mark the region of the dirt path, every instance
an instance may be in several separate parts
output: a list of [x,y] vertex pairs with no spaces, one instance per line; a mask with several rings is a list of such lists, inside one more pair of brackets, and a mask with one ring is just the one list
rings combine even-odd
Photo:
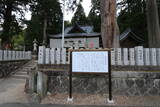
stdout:
[[33,65],[33,63],[31,60],[29,63],[25,64],[22,68],[18,69],[16,73],[15,74],[10,76],[10,77],[4,79],[0,79],[0,104],[7,103],[29,103],[27,94],[24,91],[26,80],[27,76],[28,77],[27,73],[27,69]]

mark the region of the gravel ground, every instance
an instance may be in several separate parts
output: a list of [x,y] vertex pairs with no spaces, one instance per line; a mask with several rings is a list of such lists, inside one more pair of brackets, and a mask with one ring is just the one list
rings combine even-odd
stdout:
[[97,95],[81,94],[73,94],[73,99],[74,97],[72,104],[71,102],[67,102],[68,95],[66,94],[56,94],[52,95],[49,95],[45,98],[42,100],[42,104],[65,104],[82,105],[108,105],[129,106],[137,106],[135,107],[144,106],[152,106],[150,107],[156,106],[160,106],[160,96],[136,96],[132,97],[124,96],[115,96],[113,97],[114,103],[115,104],[109,104],[107,103],[107,99],[108,95]]

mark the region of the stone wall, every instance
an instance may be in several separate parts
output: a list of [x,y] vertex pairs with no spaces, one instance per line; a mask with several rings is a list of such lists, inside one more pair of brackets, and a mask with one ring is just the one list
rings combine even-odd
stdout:
[[[119,71],[116,71],[112,72],[112,84],[113,94],[123,95],[134,96],[138,95],[141,96],[145,96],[160,95],[160,72],[148,72],[150,71],[144,72],[140,72],[136,71],[132,72],[122,71],[124,72]],[[73,75],[73,93],[86,93],[90,94],[94,93],[94,94],[98,93],[100,94],[104,94],[108,93],[108,76],[102,75]],[[48,91],[52,93],[68,93],[68,85],[69,81],[68,80],[68,73],[66,72],[57,73],[53,72],[49,72],[45,74],[47,74],[49,78],[48,83]]]
[[21,66],[25,64],[27,61],[25,60],[21,60],[19,61],[1,61],[0,64],[0,78],[8,76],[9,74],[13,72]]

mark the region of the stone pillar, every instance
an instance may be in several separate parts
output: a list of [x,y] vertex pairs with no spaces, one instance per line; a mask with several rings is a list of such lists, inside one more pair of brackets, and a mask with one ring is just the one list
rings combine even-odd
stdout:
[[129,51],[129,58],[130,62],[129,60],[131,66],[134,66],[135,64],[135,52],[134,48],[130,48]]
[[50,64],[50,48],[46,48],[45,51],[45,64]]
[[157,66],[157,58],[156,54],[157,56],[156,52],[156,48],[151,48],[150,52],[151,50],[150,56],[151,54],[151,65],[153,66]]
[[150,53],[149,48],[145,48],[144,51],[144,64],[147,66],[151,65],[150,64]]
[[45,97],[47,93],[47,82],[48,78],[47,75],[43,74],[45,73],[39,72],[38,71],[37,84],[37,94],[40,95],[41,98]]
[[61,52],[60,48],[57,48],[56,53],[56,64],[60,64],[61,62],[60,63],[61,59],[61,55],[60,52]]
[[38,64],[44,64],[45,60],[45,46],[39,46],[38,59]]
[[29,72],[29,92],[34,93],[36,90],[36,71],[32,70],[30,71]]
[[23,59],[25,59],[25,51],[23,51]]
[[9,49],[8,54],[8,60],[11,60],[12,58],[12,53]]
[[8,60],[8,52],[9,51],[5,50],[3,52],[3,59],[4,61]]
[[157,65],[160,66],[160,48],[157,48]]
[[117,65],[122,65],[122,53],[121,48],[117,48]]
[[115,48],[113,48],[113,50],[111,52],[111,65],[116,65],[115,60]]
[[21,51],[18,51],[18,60],[22,59],[21,58]]
[[128,54],[128,48],[123,48],[123,64],[125,65],[129,65]]
[[66,49],[64,48],[62,48],[61,54],[62,64],[66,64]]
[[136,65],[141,66],[145,65],[144,64],[144,60],[143,56],[144,58],[143,53],[143,47],[141,46],[137,46],[139,47],[135,47],[136,61]]
[[33,59],[32,58],[32,54],[31,51],[28,51],[29,56],[29,60]]
[[15,60],[18,60],[18,51],[15,51]]
[[3,59],[3,52],[4,51],[0,50],[0,61],[4,60]]
[[50,51],[51,60],[51,64],[55,64],[55,49],[53,47]]
[[15,58],[16,56],[15,51],[12,51],[12,60],[13,60],[17,59]]

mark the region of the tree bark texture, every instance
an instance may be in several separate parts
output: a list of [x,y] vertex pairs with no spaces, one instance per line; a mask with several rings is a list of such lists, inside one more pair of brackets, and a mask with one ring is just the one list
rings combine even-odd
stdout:
[[159,20],[158,13],[158,9],[157,5],[156,0],[147,0],[147,16],[148,32],[148,39],[149,47],[152,48],[160,48],[160,31]]
[[13,7],[12,2],[8,2],[6,6],[7,7],[4,15],[4,20],[3,29],[2,38],[1,36],[2,41],[1,46],[2,44],[2,49],[7,49],[11,48],[10,44],[11,46],[11,38],[10,29],[11,29],[10,25],[12,21],[12,5]]
[[103,45],[104,48],[108,48],[119,47],[119,37],[117,37],[118,35],[117,36],[116,26],[118,27],[118,25],[116,25],[116,4],[116,0],[100,0],[101,10],[101,33]]
[[44,20],[43,33],[43,45],[47,45],[47,36],[46,32],[47,28],[47,18],[45,16]]

